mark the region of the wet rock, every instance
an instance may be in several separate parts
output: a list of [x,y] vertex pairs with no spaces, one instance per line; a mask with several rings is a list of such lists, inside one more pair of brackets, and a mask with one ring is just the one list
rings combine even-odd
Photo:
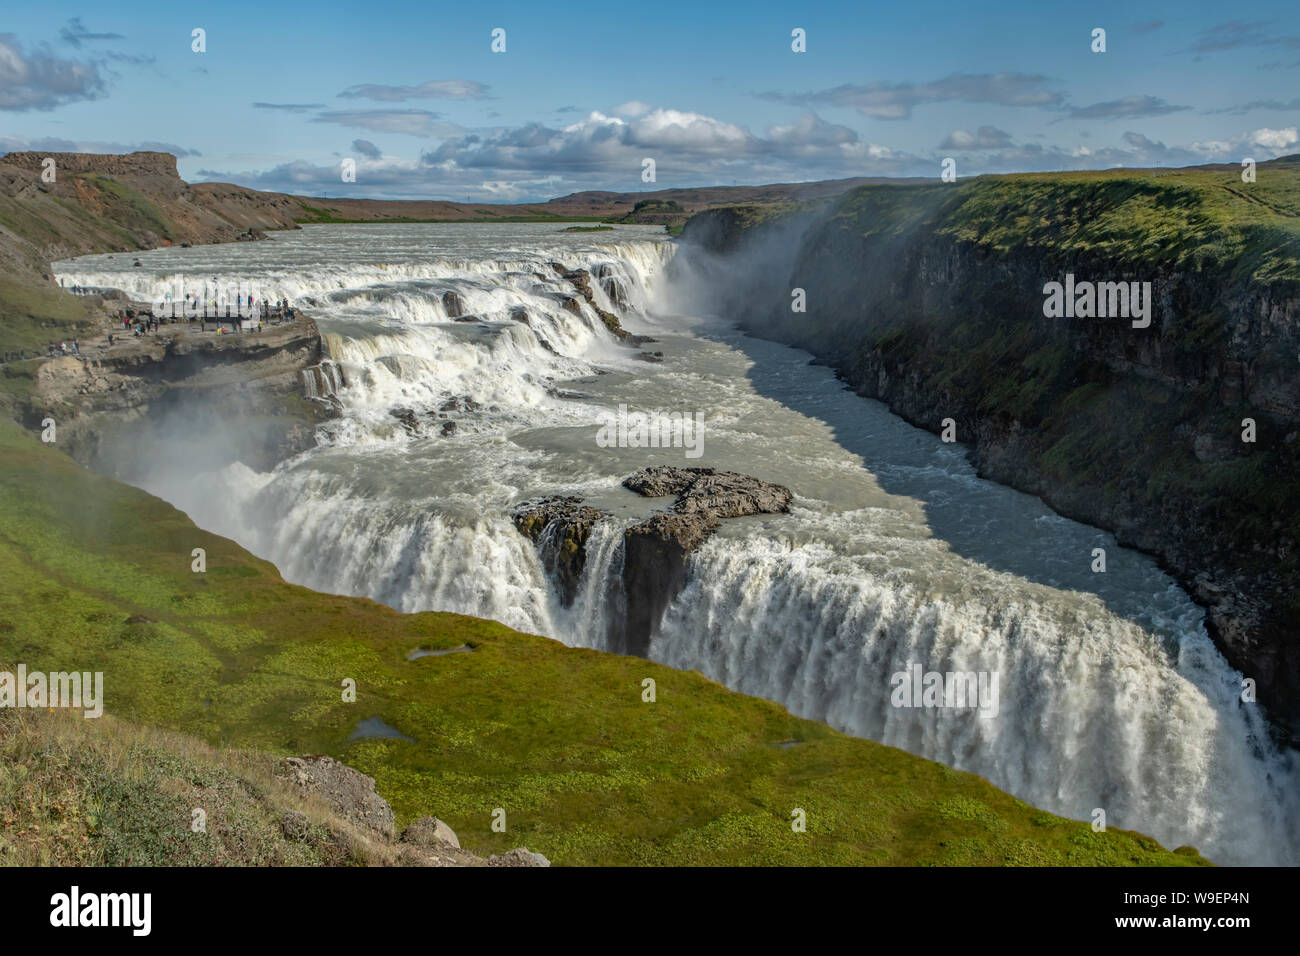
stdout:
[[464,316],[466,312],[461,298],[457,292],[453,290],[448,290],[442,294],[442,303],[445,311],[448,317],[454,319]]
[[454,396],[444,401],[439,407],[438,412],[474,412],[479,410],[483,406],[472,398],[468,396]]
[[600,280],[602,288],[606,295],[614,306],[621,311],[626,312],[630,306],[626,291],[621,279],[611,276]]
[[405,407],[396,407],[389,410],[389,415],[395,418],[409,434],[413,435],[418,434],[420,430],[420,426],[413,409]]
[[[609,640],[612,651],[644,656],[665,609],[686,584],[686,557],[716,532],[724,519],[760,514],[788,512],[793,496],[788,488],[745,475],[708,468],[657,466],[637,471],[622,482],[626,488],[648,498],[675,496],[670,509],[653,515],[623,532],[623,614],[611,629]],[[593,526],[610,515],[574,496],[555,496],[520,504],[513,513],[515,526],[535,543],[565,607],[574,602],[585,566],[587,545]]]
[[572,284],[586,301],[594,307],[596,306],[594,294],[591,285],[591,274],[587,270],[579,269],[563,273],[562,278]]
[[537,545],[543,564],[556,587],[563,605],[571,606],[577,594],[586,560],[586,545],[594,524],[610,516],[603,510],[583,504],[581,498],[570,496],[553,496],[519,505],[511,516],[517,529]]
[[337,814],[348,822],[371,831],[388,841],[392,840],[394,832],[394,815],[391,806],[376,793],[374,779],[327,756],[315,755],[285,758],[276,768],[276,776],[286,781],[302,795],[320,798]]
[[711,468],[683,468],[672,466],[656,466],[640,470],[624,480],[623,486],[646,497],[676,496],[670,511],[654,515],[624,532],[623,586],[626,597],[625,630],[621,640],[623,652],[644,656],[664,611],[686,584],[686,557],[714,533],[724,519],[764,513],[787,513],[793,496],[788,488],[734,472],[718,472]]
[[555,298],[562,308],[574,315],[580,317],[582,314],[580,300],[575,296],[564,294],[556,294]]

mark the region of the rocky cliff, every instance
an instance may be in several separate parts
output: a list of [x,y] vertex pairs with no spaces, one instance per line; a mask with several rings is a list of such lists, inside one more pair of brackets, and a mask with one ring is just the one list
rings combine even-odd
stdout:
[[[1040,496],[1062,514],[1114,531],[1121,542],[1155,554],[1207,609],[1209,625],[1226,658],[1258,684],[1260,699],[1291,729],[1300,728],[1300,476],[1300,161],[1295,157],[1260,165],[1256,183],[1243,184],[1237,167],[980,178],[959,184],[866,187],[847,194],[827,209],[754,218],[741,210],[705,212],[689,221],[683,237],[686,255],[712,283],[721,308],[758,334],[807,349],[832,366],[862,395],[880,399],[912,423],[939,432],[949,419],[983,475]],[[1097,303],[1064,312],[1048,304],[1048,282],[1134,283],[1150,291],[1150,316],[1098,315]],[[794,311],[802,289],[807,312]]]
[[81,355],[50,359],[37,367],[30,396],[18,409],[21,422],[34,431],[53,421],[59,447],[96,471],[125,479],[137,478],[143,451],[171,444],[201,443],[206,454],[240,460],[263,471],[289,456],[315,445],[315,424],[338,413],[329,403],[305,400],[303,373],[319,365],[324,347],[314,321],[302,319],[256,332],[226,335],[163,325],[158,333],[105,349],[85,349]]
[[463,848],[451,827],[434,816],[421,816],[397,832],[393,807],[377,792],[373,778],[325,755],[279,758],[260,750],[215,748],[193,737],[114,719],[86,720],[59,712],[26,712],[7,707],[0,710],[0,759],[6,769],[6,785],[0,791],[0,860],[11,866],[271,866],[549,867],[546,857],[520,848],[484,857]]
[[[78,254],[264,238],[262,230],[293,228],[303,209],[293,198],[224,184],[189,185],[179,177],[174,155],[142,151],[127,155],[19,152],[0,157],[0,347],[8,360],[41,354],[50,341],[81,339],[80,356],[12,362],[0,369],[0,402],[15,419],[36,430],[46,418],[55,421],[61,446],[84,463],[124,478],[137,463],[140,444],[175,428],[222,436],[231,455],[262,468],[311,444],[314,423],[334,412],[326,403],[305,401],[302,374],[320,363],[323,346],[314,322],[304,320],[240,336],[196,335],[180,326],[163,325],[157,334],[138,339],[123,336],[109,349],[106,334],[121,327],[121,316],[147,315],[148,307],[112,297],[74,297],[62,291],[50,276],[49,261]],[[244,424],[239,430],[223,427],[234,420]]]

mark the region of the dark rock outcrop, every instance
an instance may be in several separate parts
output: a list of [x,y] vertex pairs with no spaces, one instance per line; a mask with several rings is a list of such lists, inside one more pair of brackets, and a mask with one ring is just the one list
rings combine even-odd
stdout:
[[624,652],[644,656],[664,611],[686,584],[688,555],[706,541],[720,526],[723,519],[766,513],[787,513],[793,495],[788,488],[734,472],[718,472],[711,468],[683,468],[672,466],[654,466],[640,471],[624,479],[623,486],[645,497],[676,496],[670,511],[657,514],[625,531],[623,581],[626,598],[626,628],[623,636]]
[[[610,651],[644,656],[665,609],[683,588],[687,577],[687,556],[718,530],[723,519],[788,511],[793,495],[787,488],[733,472],[718,472],[711,468],[687,468],[656,466],[640,470],[624,480],[623,486],[647,498],[676,496],[669,510],[655,514],[624,531],[620,602],[624,614],[611,614]],[[556,496],[521,504],[512,515],[516,527],[538,546],[545,567],[565,606],[573,604],[587,559],[586,547],[594,524],[611,516],[573,496]]]
[[582,504],[581,498],[555,496],[519,505],[512,517],[517,528],[537,545],[544,566],[555,585],[563,606],[570,606],[576,597],[586,562],[586,545],[593,526],[609,516],[605,511]]
[[442,303],[447,316],[452,319],[456,319],[466,315],[466,313],[462,299],[456,291],[452,290],[448,290],[442,294]]
[[418,421],[414,410],[408,407],[396,407],[389,410],[389,415],[396,419],[406,431],[409,435],[417,435],[420,431],[420,425]]

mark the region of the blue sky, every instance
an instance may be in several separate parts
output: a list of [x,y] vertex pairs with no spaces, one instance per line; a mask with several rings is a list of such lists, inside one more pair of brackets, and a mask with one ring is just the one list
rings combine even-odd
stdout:
[[[1300,3],[1217,3],[672,3],[641,4],[405,3],[127,3],[93,6],[53,3],[6,11],[0,24],[0,149],[112,151],[159,147],[179,153],[182,176],[314,195],[531,201],[585,189],[628,191],[696,185],[800,181],[861,175],[938,176],[943,157],[956,159],[958,174],[1259,160],[1300,151]],[[1106,29],[1106,53],[1092,52],[1092,30]],[[807,52],[791,51],[794,28],[806,30]],[[206,30],[206,53],[191,50],[193,29]],[[505,29],[505,53],[490,50],[494,28]],[[356,162],[356,183],[341,180],[344,159]],[[641,179],[645,158],[655,159],[656,182]]]

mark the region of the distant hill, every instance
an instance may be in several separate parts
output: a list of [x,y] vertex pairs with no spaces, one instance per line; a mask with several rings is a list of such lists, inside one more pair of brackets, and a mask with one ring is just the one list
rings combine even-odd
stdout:
[[[505,204],[411,200],[405,201],[294,196],[306,212],[302,221],[425,221],[470,220],[498,221],[579,219],[662,222],[666,219],[683,222],[688,215],[701,210],[724,205],[804,202],[832,197],[862,185],[921,181],[885,179],[876,177],[753,186],[675,188],[645,192],[584,191],[555,198],[543,203]],[[676,215],[641,219],[631,218],[637,205],[648,201],[673,202],[680,207]]]

